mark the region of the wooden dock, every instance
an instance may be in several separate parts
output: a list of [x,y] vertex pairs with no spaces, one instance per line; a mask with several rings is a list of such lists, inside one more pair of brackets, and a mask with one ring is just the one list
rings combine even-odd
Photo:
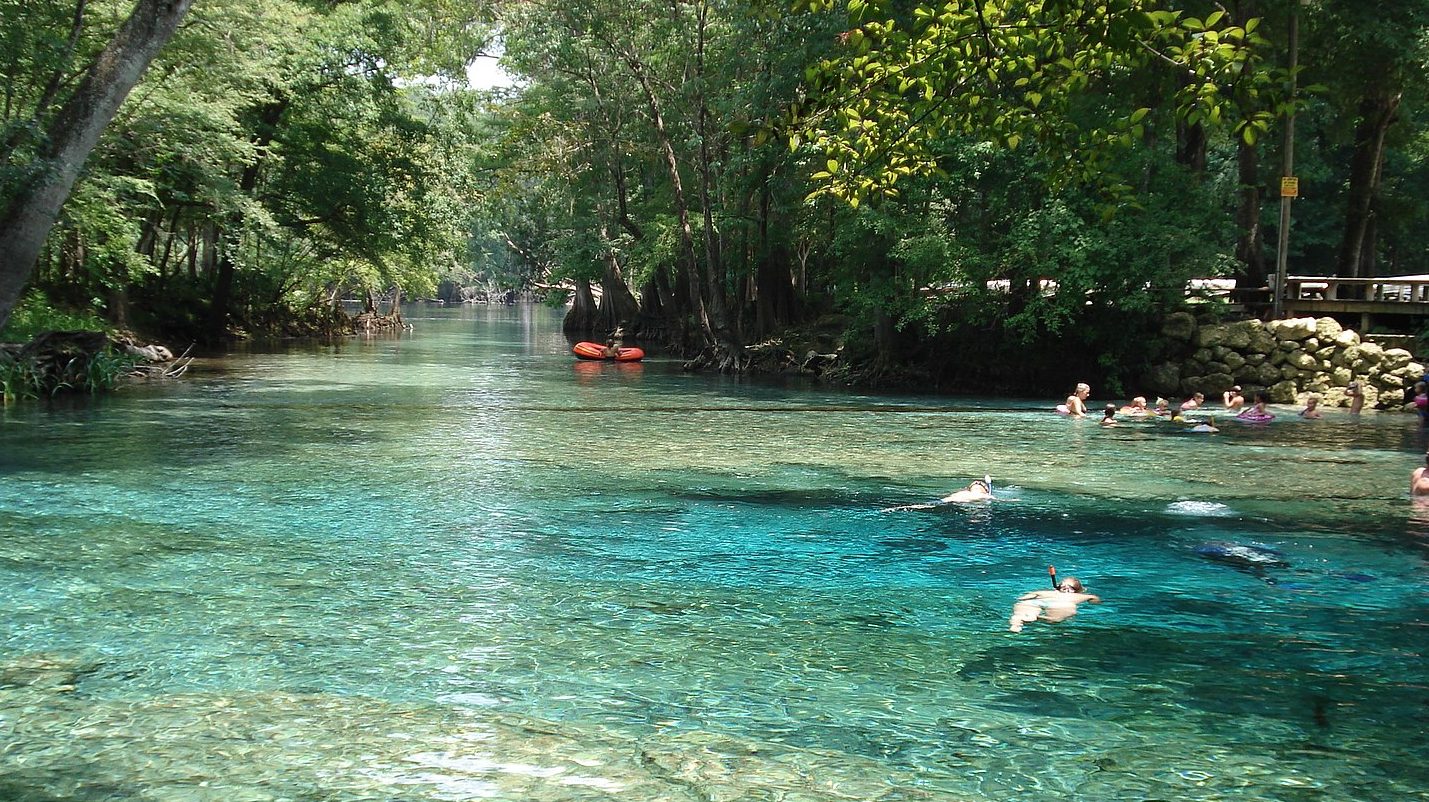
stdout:
[[1408,318],[1420,317],[1429,319],[1429,275],[1363,278],[1347,278],[1316,276],[1287,276],[1282,304],[1287,317],[1335,315],[1336,316],[1359,316],[1358,330],[1363,333],[1371,331],[1376,320],[1388,317],[1398,318],[1394,321],[1380,320],[1384,324],[1402,328],[1412,323]]

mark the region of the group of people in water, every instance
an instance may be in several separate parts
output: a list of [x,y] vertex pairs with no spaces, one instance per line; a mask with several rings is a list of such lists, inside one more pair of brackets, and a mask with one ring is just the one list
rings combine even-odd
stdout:
[[[1137,396],[1124,406],[1108,403],[1104,408],[1100,426],[1118,426],[1117,414],[1132,418],[1160,418],[1190,424],[1193,432],[1218,432],[1213,417],[1209,415],[1203,420],[1192,420],[1190,413],[1206,412],[1204,393],[1194,392],[1174,409],[1166,399],[1158,398],[1152,407],[1144,396]],[[1266,408],[1270,401],[1267,393],[1261,391],[1255,392],[1249,405],[1239,385],[1229,388],[1223,395],[1225,413],[1247,423],[1269,423],[1276,416]],[[1088,415],[1087,400],[1090,396],[1090,385],[1079,382],[1063,404],[1056,408],[1057,413],[1071,417],[1083,418]],[[1364,396],[1359,383],[1351,381],[1346,389],[1351,414],[1359,414],[1363,408]],[[1312,392],[1307,398],[1305,407],[1297,415],[1303,418],[1315,420],[1324,416],[1318,407],[1322,396]]]
[[[1052,588],[1025,592],[1015,602],[1008,622],[1009,632],[1021,632],[1026,624],[1041,620],[1050,623],[1065,621],[1077,613],[1079,605],[1085,602],[1100,603],[1101,598],[1088,592],[1076,576],[1058,580],[1055,567],[1049,566]],[[1191,431],[1218,432],[1210,415],[1203,420],[1192,420],[1193,414],[1206,413],[1204,393],[1194,392],[1173,410],[1166,399],[1158,398],[1152,407],[1145,397],[1136,397],[1126,406],[1106,405],[1101,422],[1102,426],[1117,426],[1116,414],[1136,418],[1160,418],[1191,424]],[[1270,422],[1276,415],[1265,408],[1270,400],[1265,392],[1256,392],[1248,405],[1240,386],[1232,386],[1222,397],[1225,412],[1243,421],[1254,423]],[[991,477],[983,477],[940,499],[939,504],[956,504],[1001,500],[994,496]],[[1059,414],[1080,418],[1087,417],[1091,387],[1080,382],[1057,410]],[[1411,495],[1429,497],[1429,452],[1423,465],[1415,469],[1410,480]],[[1415,387],[1415,402],[1425,426],[1429,428],[1429,375]],[[1346,388],[1350,414],[1359,415],[1366,399],[1360,382],[1350,381]],[[1307,419],[1321,419],[1320,395],[1311,393],[1297,416]],[[921,504],[888,509],[916,509],[938,506],[933,504]]]
[[[1101,603],[1100,597],[1087,592],[1081,581],[1074,577],[1058,580],[1055,567],[1049,566],[1052,588],[1030,591],[1021,595],[1014,604],[1009,621],[1009,632],[1021,632],[1025,625],[1039,620],[1054,623],[1063,621],[1075,615],[1083,602]],[[1146,398],[1138,396],[1125,406],[1106,404],[1100,424],[1104,426],[1117,426],[1117,413],[1134,418],[1161,418],[1192,424],[1191,431],[1215,432],[1214,419],[1192,420],[1191,414],[1206,411],[1204,393],[1194,392],[1173,410],[1166,399],[1159,397],[1151,407]],[[1245,422],[1260,423],[1272,421],[1276,416],[1265,407],[1270,401],[1266,392],[1256,392],[1248,405],[1240,386],[1233,386],[1222,395],[1225,412]],[[942,498],[940,503],[964,503],[995,500],[990,477],[984,477]],[[1066,416],[1082,418],[1088,415],[1087,401],[1092,390],[1087,383],[1079,383],[1057,411]],[[1416,470],[1411,480],[1411,493],[1429,496],[1429,454],[1425,454],[1425,465]],[[1364,403],[1364,395],[1359,382],[1351,381],[1346,388],[1351,414],[1360,414]],[[1319,408],[1320,396],[1312,393],[1298,414],[1301,418],[1314,419],[1324,417]],[[1429,383],[1417,389],[1422,396],[1429,398]],[[1420,406],[1429,421],[1429,401]]]

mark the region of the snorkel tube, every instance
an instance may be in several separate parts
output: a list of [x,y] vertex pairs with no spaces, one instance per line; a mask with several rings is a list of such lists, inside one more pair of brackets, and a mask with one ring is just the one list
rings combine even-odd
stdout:
[[1048,573],[1054,590],[1060,590],[1057,583],[1055,566],[1048,565]]
[[985,474],[984,478],[984,482],[988,492],[991,496],[993,489],[992,481],[990,475],[991,474]]

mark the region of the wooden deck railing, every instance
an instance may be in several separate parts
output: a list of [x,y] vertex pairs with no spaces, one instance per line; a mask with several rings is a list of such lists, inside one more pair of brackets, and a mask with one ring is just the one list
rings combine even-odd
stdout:
[[1286,280],[1286,292],[1284,296],[1287,300],[1322,301],[1355,301],[1387,303],[1429,303],[1429,277],[1414,277],[1348,278],[1313,276],[1289,276]]

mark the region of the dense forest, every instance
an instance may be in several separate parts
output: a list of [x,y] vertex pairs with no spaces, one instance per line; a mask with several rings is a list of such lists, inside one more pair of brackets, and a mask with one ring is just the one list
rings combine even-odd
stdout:
[[[1429,138],[1424,105],[1429,0],[1241,0],[1228,4],[1152,0],[920,2],[709,0],[591,0],[579,3],[356,0],[0,0],[0,323],[12,338],[53,321],[87,320],[187,343],[342,331],[342,299],[433,297],[439,286],[531,291],[571,304],[566,331],[585,338],[615,331],[724,370],[748,370],[755,344],[793,355],[841,347],[847,378],[869,382],[920,381],[925,387],[1011,389],[1089,379],[1124,382],[1155,356],[1163,317],[1184,303],[1189,278],[1233,277],[1249,298],[1274,276],[1282,174],[1299,176],[1286,257],[1291,274],[1357,276],[1429,273]],[[468,64],[498,55],[514,86],[481,90],[466,83]]]

